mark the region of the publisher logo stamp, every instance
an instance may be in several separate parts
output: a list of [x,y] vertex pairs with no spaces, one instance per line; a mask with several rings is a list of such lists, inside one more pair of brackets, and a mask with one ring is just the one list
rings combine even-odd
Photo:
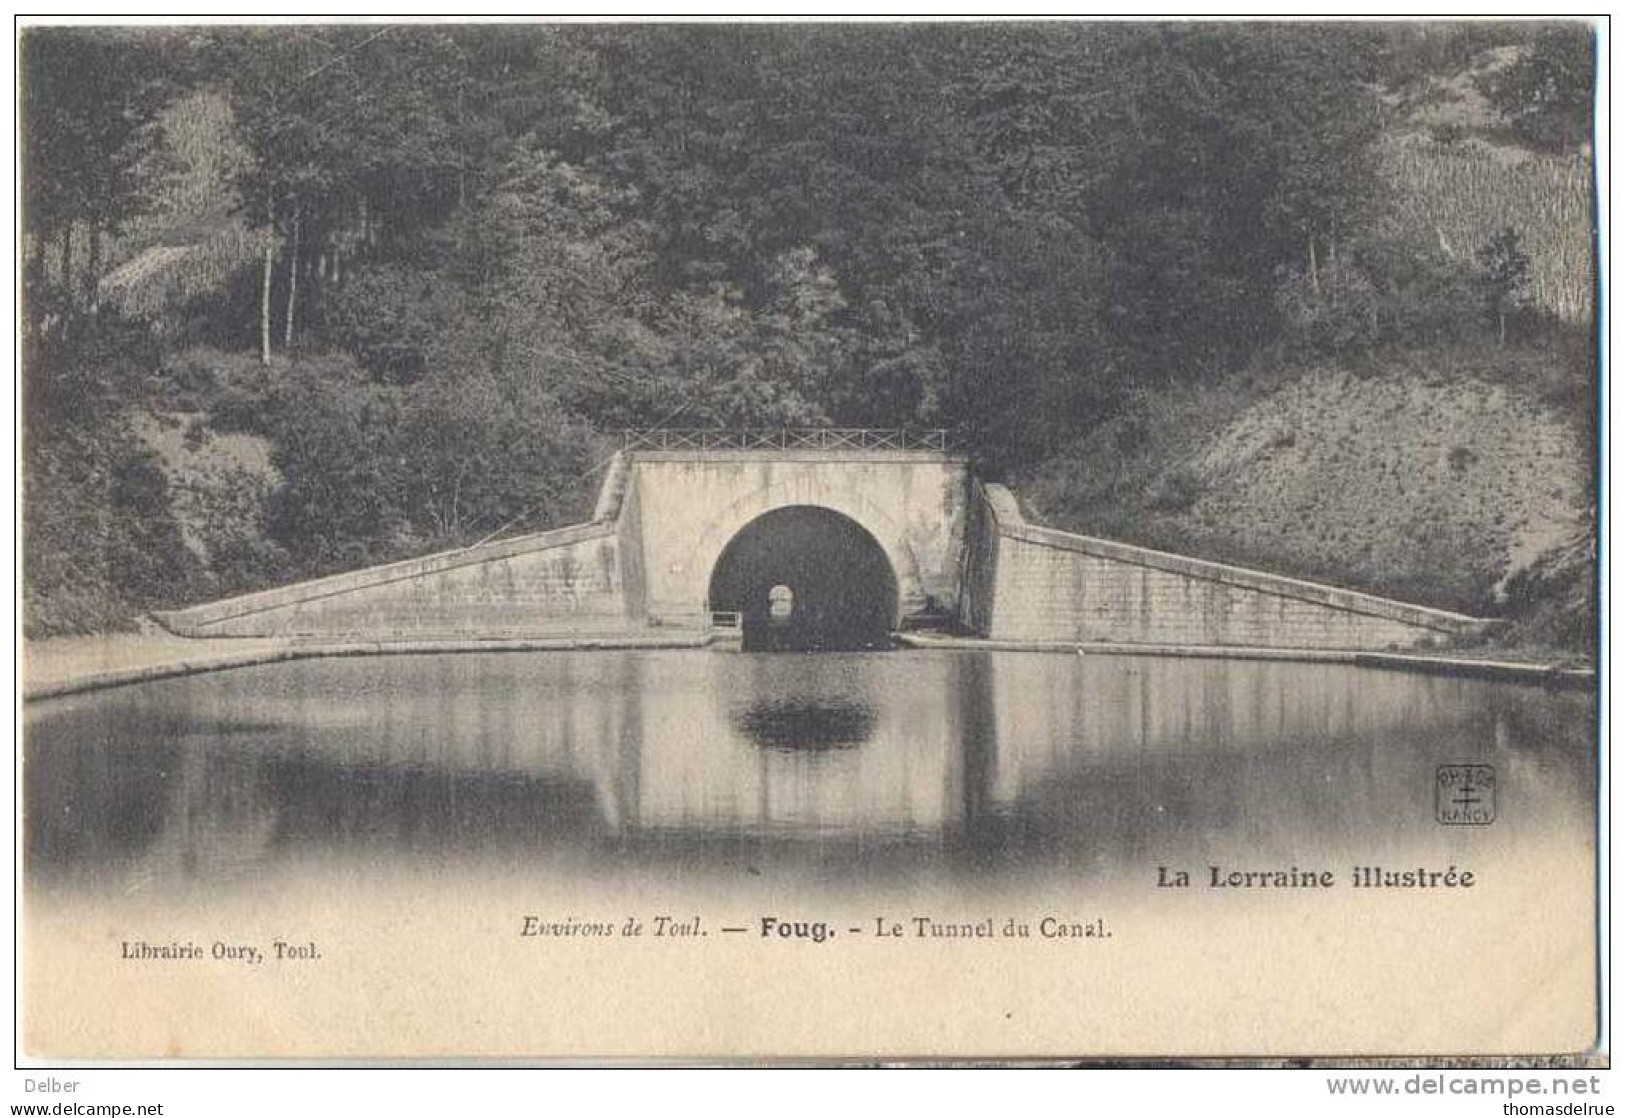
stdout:
[[1438,766],[1435,781],[1435,809],[1438,822],[1445,825],[1487,825],[1495,821],[1497,781],[1494,767],[1487,764],[1452,764]]

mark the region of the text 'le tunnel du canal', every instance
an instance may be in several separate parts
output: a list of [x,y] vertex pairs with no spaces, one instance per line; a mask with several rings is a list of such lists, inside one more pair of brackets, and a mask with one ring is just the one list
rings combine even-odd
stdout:
[[748,524],[730,542],[717,561],[710,581],[709,600],[711,610],[739,613],[745,650],[844,650],[886,647],[898,616],[898,584],[883,549],[869,532],[845,515],[814,506],[794,506],[767,512]]

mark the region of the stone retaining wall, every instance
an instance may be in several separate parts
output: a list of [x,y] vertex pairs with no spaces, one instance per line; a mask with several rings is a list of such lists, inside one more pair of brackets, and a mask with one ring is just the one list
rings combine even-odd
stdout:
[[642,577],[635,559],[636,521],[628,525],[622,515],[627,480],[625,459],[617,454],[607,468],[593,522],[369,568],[155,615],[170,632],[189,637],[265,637],[338,639],[364,637],[399,639],[484,637],[532,637],[565,634],[623,632],[641,623],[634,598]]
[[560,631],[615,630],[628,626],[616,525],[579,526],[326,578],[161,615],[158,619],[173,632],[187,636],[339,637],[374,634],[408,637],[479,634],[494,636],[537,635]]
[[1416,648],[1485,629],[1490,622],[1314,583],[1049,529],[1027,523],[1007,489],[974,481],[964,460],[937,453],[797,454],[641,453],[611,460],[592,522],[347,573],[158,615],[164,627],[181,636],[319,639],[470,639],[551,637],[703,629],[707,584],[719,553],[746,524],[769,510],[803,504],[835,509],[864,527],[884,550],[897,578],[903,615],[930,605],[956,613],[970,630],[1000,641],[1380,650]]
[[1484,631],[1491,622],[1329,586],[1040,527],[1027,523],[1010,492],[1000,485],[980,487],[981,514],[974,520],[984,536],[968,553],[968,582],[977,597],[962,614],[968,625],[987,637],[1004,640],[1136,643],[1140,644],[1379,650],[1424,647],[1450,637]]

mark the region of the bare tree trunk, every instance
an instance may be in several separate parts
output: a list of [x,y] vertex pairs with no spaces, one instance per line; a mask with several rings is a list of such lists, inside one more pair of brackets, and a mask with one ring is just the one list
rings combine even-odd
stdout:
[[102,248],[102,231],[99,225],[93,221],[89,228],[88,253],[83,285],[85,303],[91,310],[95,309],[100,276]]
[[70,296],[73,292],[72,247],[73,230],[71,221],[64,225],[62,232],[61,261],[61,283],[64,293]]
[[1312,233],[1308,239],[1308,264],[1312,290],[1318,295],[1320,291],[1320,287],[1315,239]]
[[274,246],[274,211],[272,202],[268,196],[267,203],[267,237],[264,250],[262,274],[261,309],[261,356],[262,364],[269,365],[271,361],[271,288]]
[[1341,286],[1338,281],[1340,273],[1338,268],[1337,249],[1337,241],[1335,233],[1328,238],[1327,254],[1328,260],[1328,272],[1332,283],[1331,302],[1334,307],[1338,305],[1338,293]]
[[271,287],[273,260],[273,245],[268,241],[264,251],[262,275],[261,310],[261,356],[262,364],[269,365],[271,361]]
[[[457,181],[457,208],[460,214],[466,203],[466,160],[462,145],[465,134],[464,111],[464,94],[466,78],[458,81],[456,100],[456,113],[458,145],[457,158],[458,162]],[[459,223],[458,241],[461,248],[461,223]]]
[[298,270],[301,226],[300,206],[296,200],[293,212],[290,249],[288,267],[288,290],[284,341],[285,349],[292,350],[296,321],[296,303],[298,291]]
[[40,299],[46,278],[46,246],[42,237],[33,237],[30,241],[27,251],[25,267],[26,285],[33,300]]
[[460,496],[464,470],[460,469],[454,483],[451,500],[450,524],[448,534],[460,538],[462,526],[460,522]]

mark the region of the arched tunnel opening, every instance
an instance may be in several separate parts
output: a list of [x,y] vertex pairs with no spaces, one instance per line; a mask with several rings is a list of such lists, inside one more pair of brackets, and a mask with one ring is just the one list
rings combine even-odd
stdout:
[[898,584],[889,559],[874,537],[852,519],[827,509],[811,506],[791,506],[766,513],[747,524],[725,547],[712,572],[709,591],[710,610],[740,613],[744,650],[846,650],[888,647],[898,612]]

